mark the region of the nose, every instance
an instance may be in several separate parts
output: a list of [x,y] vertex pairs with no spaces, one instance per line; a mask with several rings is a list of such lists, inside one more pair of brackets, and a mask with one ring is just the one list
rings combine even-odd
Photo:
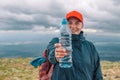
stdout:
[[77,26],[75,24],[71,24],[70,27],[72,29],[73,29]]

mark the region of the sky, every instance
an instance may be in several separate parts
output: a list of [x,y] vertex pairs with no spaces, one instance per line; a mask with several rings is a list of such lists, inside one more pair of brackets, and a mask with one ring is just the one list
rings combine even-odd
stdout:
[[47,45],[47,44],[50,40],[51,39],[56,36],[58,37],[59,35],[59,30],[61,26],[61,22],[67,13],[73,10],[76,10],[82,13],[84,22],[84,28],[83,26],[84,35],[86,39],[92,42],[93,42],[100,53],[104,54],[103,58],[104,57],[108,56],[111,60],[115,58],[119,60],[120,48],[120,0],[0,0],[0,58],[2,55],[6,56],[10,56],[9,52],[13,56],[23,56],[28,54],[28,55],[36,53],[39,55],[40,51],[42,52],[43,50]]
[[[19,35],[25,36],[30,36],[33,34],[54,34],[58,33],[61,23],[62,18],[64,18],[66,13],[72,10],[76,10],[81,12],[83,14],[84,22],[84,27],[83,31],[87,32],[88,33],[103,35],[107,35],[113,37],[115,36],[120,38],[120,0],[103,0],[105,1],[97,0],[0,0],[0,38],[5,38],[5,36],[7,37],[11,38]],[[6,36],[7,35],[9,35],[13,37]]]

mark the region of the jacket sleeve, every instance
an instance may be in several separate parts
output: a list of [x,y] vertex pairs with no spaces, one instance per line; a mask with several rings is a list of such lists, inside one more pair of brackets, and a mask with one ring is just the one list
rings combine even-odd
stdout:
[[93,80],[103,80],[101,69],[100,62],[100,58],[98,53],[95,47],[96,46],[93,46],[94,52],[94,69]]
[[50,63],[55,64],[57,63],[57,61],[55,57],[55,49],[54,44],[59,42],[58,39],[59,38],[53,38],[49,43],[47,47],[47,51],[48,59],[50,62]]

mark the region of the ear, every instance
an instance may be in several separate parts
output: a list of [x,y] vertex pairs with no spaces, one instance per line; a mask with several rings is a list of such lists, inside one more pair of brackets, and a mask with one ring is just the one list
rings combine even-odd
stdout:
[[81,25],[82,27],[81,28],[85,27],[84,26],[84,24],[82,22]]

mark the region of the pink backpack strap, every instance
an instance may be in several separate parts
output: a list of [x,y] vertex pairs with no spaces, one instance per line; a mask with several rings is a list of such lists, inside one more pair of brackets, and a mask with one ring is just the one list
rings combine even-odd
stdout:
[[54,65],[49,62],[47,58],[47,50],[45,50],[42,55],[45,59],[46,57],[46,62],[42,63],[39,67],[39,80],[51,80],[52,75],[53,71]]
[[54,67],[53,63],[48,73],[49,80],[51,80]]

